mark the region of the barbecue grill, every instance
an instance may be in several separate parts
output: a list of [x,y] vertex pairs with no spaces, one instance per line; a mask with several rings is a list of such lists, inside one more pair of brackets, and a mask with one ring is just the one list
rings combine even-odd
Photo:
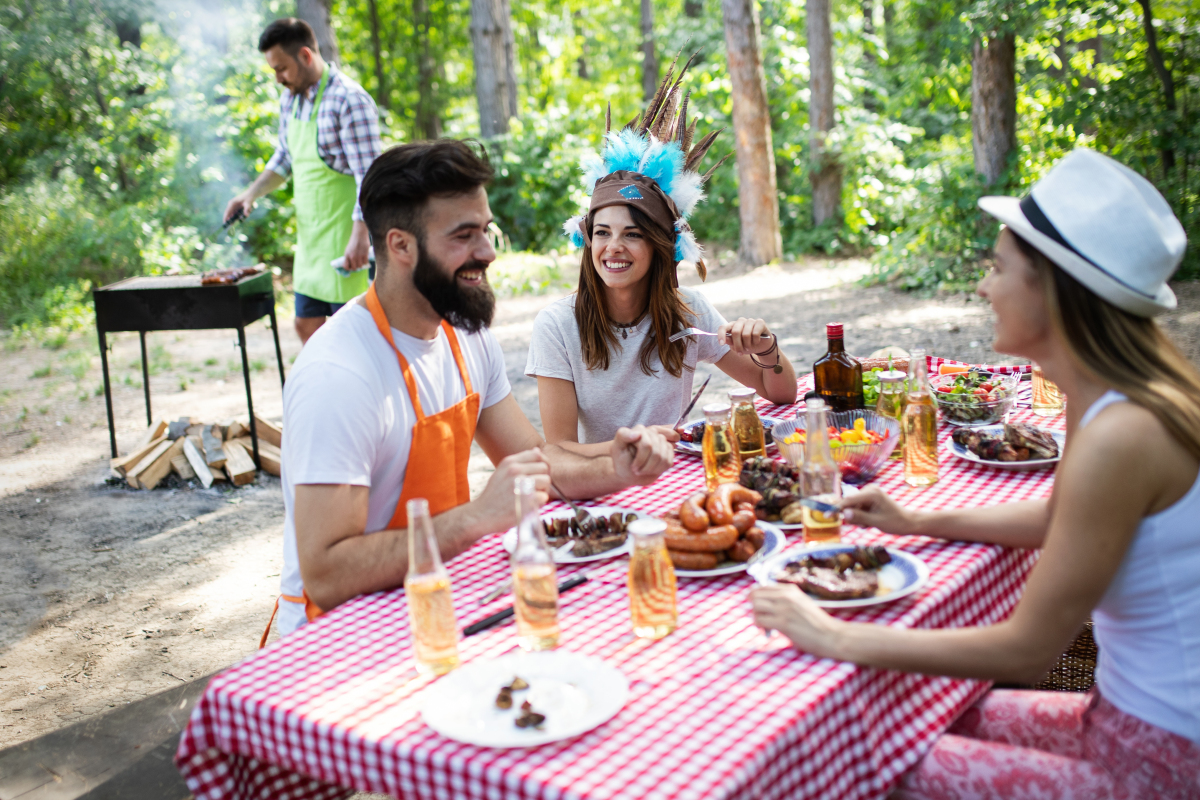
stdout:
[[200,275],[141,277],[129,278],[95,290],[93,296],[101,359],[112,457],[118,457],[108,363],[106,333],[138,331],[140,340],[147,425],[153,425],[145,334],[149,331],[237,328],[242,363],[255,465],[260,466],[245,330],[245,326],[265,316],[269,315],[282,387],[285,378],[274,306],[272,276],[268,271],[240,279],[235,283],[219,285],[202,285]]

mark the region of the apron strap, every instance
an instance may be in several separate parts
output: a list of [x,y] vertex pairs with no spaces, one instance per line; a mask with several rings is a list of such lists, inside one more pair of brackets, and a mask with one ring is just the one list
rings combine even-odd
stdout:
[[455,329],[447,321],[443,320],[441,326],[446,334],[463,382],[464,383],[465,393],[468,396],[472,394],[472,385]]
[[[329,66],[327,66],[318,82],[318,91],[313,103],[313,108],[309,118],[311,122],[317,122],[317,115],[330,72]],[[295,119],[299,121],[300,113],[302,108],[303,96],[297,98]]]

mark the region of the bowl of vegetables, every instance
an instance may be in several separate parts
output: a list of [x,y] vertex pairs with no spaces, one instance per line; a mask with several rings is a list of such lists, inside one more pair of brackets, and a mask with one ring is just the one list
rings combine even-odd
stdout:
[[1018,376],[995,373],[979,370],[935,376],[930,379],[932,393],[945,421],[949,424],[959,426],[986,426],[1001,422],[1014,403],[1017,394]]
[[[841,472],[843,481],[857,485],[865,484],[875,477],[891,455],[900,437],[899,421],[881,415],[872,410],[862,409],[828,414],[828,433],[831,453]],[[794,419],[778,423],[775,428],[775,440],[783,456],[796,467],[801,466],[807,436],[806,421],[801,415]]]

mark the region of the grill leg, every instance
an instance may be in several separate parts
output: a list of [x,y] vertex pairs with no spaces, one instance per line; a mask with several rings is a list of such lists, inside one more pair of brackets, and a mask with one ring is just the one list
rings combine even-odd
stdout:
[[274,343],[281,384],[281,388],[285,385],[285,379],[284,366],[282,362],[282,357],[277,323],[274,305],[272,304],[269,311],[272,331],[274,339]]
[[146,346],[146,331],[139,331],[144,390],[147,419],[147,427],[153,425],[150,396],[150,385],[148,369],[148,362]]
[[241,353],[243,370],[248,406],[254,460],[256,468],[261,468],[257,435],[257,429],[253,407],[249,363],[244,326],[238,325],[238,340]]
[[107,345],[105,331],[99,330],[98,336],[102,366],[103,381],[112,458],[118,458],[118,453],[115,435],[115,431],[107,353]]

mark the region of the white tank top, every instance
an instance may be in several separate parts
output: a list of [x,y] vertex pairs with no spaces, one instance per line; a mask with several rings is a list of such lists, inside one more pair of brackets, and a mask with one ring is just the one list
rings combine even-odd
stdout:
[[[1095,680],[1102,695],[1120,710],[1193,741],[1200,742],[1200,474],[1187,494],[1171,507],[1143,519],[1112,582],[1093,613],[1094,634],[1099,650]],[[1111,390],[1096,401],[1083,416],[1080,427],[1086,426],[1105,407],[1128,398]]]

